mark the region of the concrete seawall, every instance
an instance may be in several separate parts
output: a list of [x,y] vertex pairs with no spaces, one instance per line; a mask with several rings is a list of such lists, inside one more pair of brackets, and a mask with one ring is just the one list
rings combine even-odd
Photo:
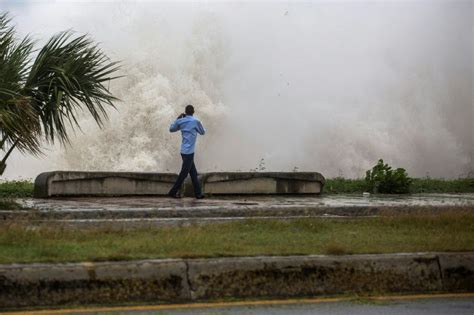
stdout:
[[[38,198],[70,196],[121,196],[166,195],[169,191],[177,178],[177,174],[163,173],[106,172],[88,172],[57,171],[39,174],[35,181],[34,190],[34,197]],[[270,195],[293,194],[320,194],[326,179],[321,174],[314,172],[222,172],[220,173],[207,173],[200,176],[203,192],[209,195],[234,195],[263,194]],[[190,181],[183,185],[183,195],[193,197],[194,193]]]
[[146,173],[124,172],[84,172],[60,171],[50,172],[42,173],[35,178],[34,189],[34,197],[38,198],[42,198],[54,196],[115,196],[138,195],[166,195],[176,180],[177,174],[161,173]]
[[361,293],[465,292],[474,291],[474,253],[414,253],[404,254],[329,256],[252,257],[205,259],[173,259],[114,262],[52,264],[22,264],[0,265],[0,308],[6,308],[74,304],[89,304],[139,302],[151,302],[155,303],[220,299],[229,297],[243,298],[301,297],[334,294]]
[[[265,195],[266,194],[280,195],[289,194],[317,194],[321,193],[326,179],[319,173],[315,172],[216,172],[202,174],[200,177],[203,192],[209,195],[232,195],[236,194],[240,195],[259,194]],[[185,186],[185,195],[189,196],[193,196],[191,183],[189,180]]]

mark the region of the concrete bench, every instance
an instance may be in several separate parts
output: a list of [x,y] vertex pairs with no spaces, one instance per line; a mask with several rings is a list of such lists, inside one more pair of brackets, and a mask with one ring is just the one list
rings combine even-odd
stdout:
[[166,195],[169,191],[177,178],[177,174],[163,173],[147,173],[125,172],[85,172],[63,171],[50,172],[42,173],[36,178],[34,188],[34,197],[41,198],[56,196],[113,196],[136,195]]

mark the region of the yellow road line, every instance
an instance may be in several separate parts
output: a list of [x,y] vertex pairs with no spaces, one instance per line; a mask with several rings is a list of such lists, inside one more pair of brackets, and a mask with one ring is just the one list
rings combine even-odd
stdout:
[[[101,307],[89,308],[80,308],[53,310],[24,311],[12,312],[0,312],[0,314],[7,315],[30,315],[69,314],[89,312],[102,312],[125,311],[157,311],[162,310],[185,309],[212,308],[243,306],[287,305],[296,304],[325,303],[351,301],[355,300],[355,297],[328,297],[326,298],[307,298],[297,299],[275,300],[243,301],[225,302],[203,303],[175,304],[154,305],[134,306]],[[459,298],[474,297],[474,293],[459,293],[455,294],[420,294],[414,295],[380,296],[369,296],[361,298],[368,300],[388,301],[393,300],[411,300],[433,298]]]

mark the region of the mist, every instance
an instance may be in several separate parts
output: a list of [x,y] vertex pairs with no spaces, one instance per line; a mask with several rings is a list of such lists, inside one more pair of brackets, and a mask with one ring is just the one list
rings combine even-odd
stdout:
[[185,104],[194,104],[198,117],[207,129],[207,134],[198,140],[196,158],[198,171],[246,171],[258,168],[268,171],[317,171],[326,176],[360,177],[381,158],[396,167],[405,167],[410,175],[453,178],[468,176],[474,169],[473,1],[467,1],[275,2],[206,2],[184,3],[152,2],[38,2],[18,4],[0,1],[1,11],[10,11],[21,36],[30,33],[42,43],[52,34],[67,29],[90,34],[113,60],[122,60],[122,78],[111,83],[112,92],[122,100],[116,104],[117,110],[111,110],[109,121],[101,131],[85,113],[80,120],[82,131],[76,130],[70,146],[47,146],[44,157],[38,158],[16,154],[7,162],[6,178],[34,177],[41,172],[51,170],[88,170],[177,172],[181,161],[179,155],[180,135],[168,133],[169,124],[183,111]]

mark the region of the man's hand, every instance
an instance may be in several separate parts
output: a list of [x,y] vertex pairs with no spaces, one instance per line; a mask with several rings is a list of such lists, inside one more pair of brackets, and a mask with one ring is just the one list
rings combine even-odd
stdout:
[[183,118],[187,115],[183,113],[179,115],[178,118],[178,119]]

